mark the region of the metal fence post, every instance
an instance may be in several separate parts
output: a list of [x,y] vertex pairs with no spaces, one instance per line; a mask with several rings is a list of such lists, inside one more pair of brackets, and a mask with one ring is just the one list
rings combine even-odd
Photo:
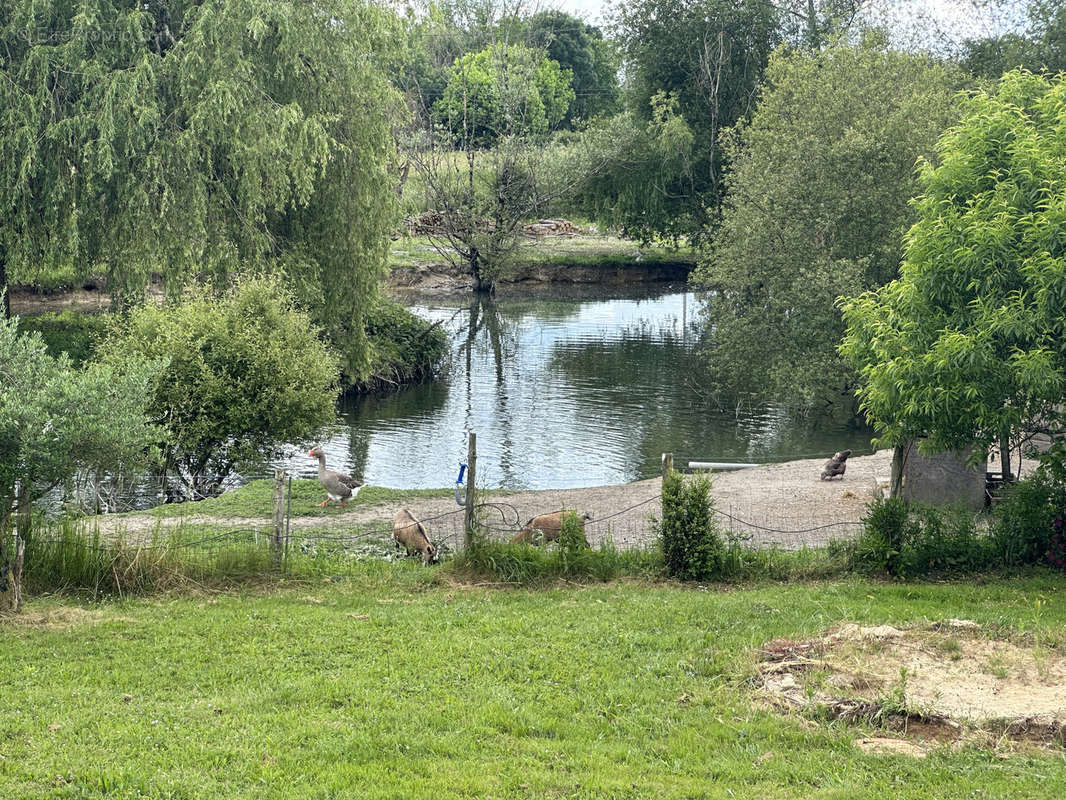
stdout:
[[476,436],[475,432],[468,432],[467,480],[464,518],[465,546],[469,549],[472,539],[474,520],[475,487],[476,473]]
[[272,559],[276,567],[282,564],[283,543],[285,530],[285,478],[286,474],[284,470],[275,470],[274,479],[273,504],[273,536],[271,542]]

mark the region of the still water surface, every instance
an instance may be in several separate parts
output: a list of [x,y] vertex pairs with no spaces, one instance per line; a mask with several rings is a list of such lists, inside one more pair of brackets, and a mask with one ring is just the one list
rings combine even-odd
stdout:
[[[844,448],[868,453],[870,430],[839,421],[795,419],[777,407],[767,406],[738,415],[734,408],[721,409],[700,389],[695,351],[701,324],[697,299],[681,287],[658,286],[605,297],[603,288],[559,294],[497,299],[445,298],[410,307],[423,318],[441,323],[449,333],[453,351],[446,375],[437,381],[381,396],[351,398],[342,405],[342,424],[325,444],[328,466],[345,470],[373,485],[397,488],[432,488],[452,485],[466,456],[466,430],[475,431],[478,443],[478,484],[488,488],[542,489],[583,487],[626,482],[658,475],[662,452],[673,452],[680,467],[690,460],[761,462],[825,456]],[[316,464],[298,451],[287,464],[299,475],[312,476]]]

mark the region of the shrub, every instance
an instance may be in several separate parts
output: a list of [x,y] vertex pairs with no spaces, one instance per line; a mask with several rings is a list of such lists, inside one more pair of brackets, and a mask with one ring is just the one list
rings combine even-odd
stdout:
[[992,532],[992,538],[999,557],[1006,566],[1046,562],[1058,567],[1063,546],[1063,520],[1066,516],[1066,444],[1060,441],[1040,457],[1041,464],[1029,477],[1008,487],[1004,500],[996,509]]
[[662,519],[656,526],[667,571],[671,576],[683,580],[703,580],[720,575],[723,564],[724,549],[722,537],[713,519],[713,502],[709,496],[710,480],[705,474],[686,480],[672,469],[663,480],[662,497]]
[[929,506],[909,506],[900,498],[880,499],[871,504],[864,520],[864,530],[854,549],[854,563],[859,572],[886,573],[903,578],[934,573],[960,573],[990,568],[1000,564],[990,540],[979,535],[974,514],[960,509],[947,511]]
[[431,377],[448,353],[448,340],[443,328],[431,325],[396,302],[387,298],[377,298],[367,313],[366,329],[371,355],[371,374],[367,380],[356,383],[352,388],[359,392],[397,384],[415,382]]
[[902,499],[896,498],[889,499],[877,498],[868,508],[868,514],[862,519],[863,531],[857,544],[855,554],[856,567],[861,571],[870,572],[887,572],[897,575],[899,555],[902,549],[908,514],[907,505]]
[[335,419],[338,362],[307,315],[296,309],[290,293],[274,279],[251,278],[240,281],[227,295],[219,298],[194,290],[177,305],[162,308],[150,303],[133,310],[99,347],[100,358],[107,364],[137,357],[164,361],[166,365],[153,384],[149,412],[166,426],[165,441],[160,443],[167,471],[180,473],[188,495],[197,499],[219,493],[227,475],[277,453],[281,443],[306,442]]

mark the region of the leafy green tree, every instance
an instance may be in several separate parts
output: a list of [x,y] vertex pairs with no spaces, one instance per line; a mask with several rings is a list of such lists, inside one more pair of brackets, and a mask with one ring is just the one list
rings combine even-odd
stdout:
[[[638,147],[628,152],[615,147],[603,154],[607,165],[584,190],[600,208],[617,209],[612,192],[632,181],[648,202],[646,209],[635,204],[620,222],[631,235],[649,238],[659,234],[673,235],[678,229],[674,219],[687,219],[686,234],[701,237],[722,198],[724,167],[720,133],[748,113],[768,57],[780,40],[780,10],[762,0],[638,0],[616,7],[612,24],[622,50],[629,108],[636,119],[653,129],[666,104],[688,128],[697,145],[684,169],[670,173],[662,170],[657,184],[641,186],[643,177],[655,169],[655,158],[639,145],[657,137],[654,129],[627,138]],[[615,209],[615,222],[621,216]]]
[[523,45],[498,42],[476,53],[466,54],[456,60],[442,97],[432,111],[453,134],[456,144],[465,149],[493,144],[501,137],[515,135],[541,137],[560,123],[566,115],[574,95],[571,85],[571,72],[538,51]]
[[888,443],[898,445],[920,437],[927,452],[974,447],[975,456],[982,459],[991,445],[1000,445],[1004,474],[1010,474],[1010,440],[1059,418],[1066,389],[1066,241],[1064,234],[1066,170],[1061,133],[1066,127],[1066,82],[1019,70],[1007,73],[993,90],[978,92],[965,103],[963,120],[944,134],[937,147],[939,166],[924,165],[921,176],[922,193],[916,202],[917,221],[907,234],[906,253],[899,279],[843,303],[847,331],[841,350],[862,377],[858,395],[867,416]]
[[579,178],[571,195],[571,203],[606,226],[619,228],[625,236],[647,242],[665,237],[676,242],[687,235],[697,239],[707,222],[706,209],[692,200],[698,195],[696,187],[699,155],[696,134],[679,112],[676,98],[661,94],[652,98],[652,119],[647,122],[628,112],[594,122],[583,132],[577,152],[587,170],[573,172]]
[[589,120],[598,116],[611,115],[621,110],[621,96],[617,76],[619,61],[612,45],[604,39],[600,29],[564,12],[552,10],[539,12],[529,19],[527,37],[532,46],[544,49],[548,57],[572,72],[572,87],[575,95],[563,123],[571,128],[576,120]]
[[244,279],[220,299],[201,290],[192,292],[179,303],[164,308],[150,303],[134,309],[97,349],[98,358],[107,363],[121,364],[135,357],[168,361],[151,388],[150,412],[165,430],[159,443],[165,471],[183,483],[188,496],[199,499],[219,492],[226,477],[235,469],[253,466],[277,452],[283,443],[308,441],[334,420],[338,362],[308,315],[295,309],[292,298],[274,280]]
[[736,126],[730,155],[733,165],[722,222],[710,251],[692,278],[710,291],[706,307],[706,362],[713,389],[725,395],[768,394],[805,408],[850,395],[853,373],[835,350],[845,329],[835,299],[879,286],[896,277],[903,235],[915,217],[908,203],[918,186],[913,167],[921,155],[931,156],[937,138],[955,117],[954,95],[960,75],[926,58],[882,49],[875,41],[856,46],[836,46],[816,54],[781,51],[772,58],[758,107],[749,123]]
[[963,45],[962,65],[975,75],[995,79],[1011,69],[1023,67],[1033,71],[1054,73],[1066,70],[1066,7],[1060,2],[1050,2],[1046,0],[1031,0],[1026,9],[1029,24],[1022,33],[1010,32],[988,37],[967,40]]
[[132,471],[145,463],[149,445],[158,435],[144,412],[150,387],[160,367],[138,358],[107,365],[93,364],[74,370],[66,356],[50,357],[39,334],[18,334],[17,319],[0,319],[0,610],[9,610],[18,604],[16,540],[10,529],[11,517],[74,476],[78,470],[113,474]]
[[173,296],[191,279],[223,283],[248,266],[284,271],[342,355],[346,374],[359,378],[369,368],[362,313],[385,268],[389,233],[398,207],[387,168],[393,155],[389,115],[398,100],[378,65],[394,42],[395,16],[367,1],[177,0],[124,3],[111,0],[14,0],[0,5],[0,44],[4,75],[0,89],[0,280],[30,283],[52,273],[70,280],[101,272],[117,296],[135,298],[158,272]]

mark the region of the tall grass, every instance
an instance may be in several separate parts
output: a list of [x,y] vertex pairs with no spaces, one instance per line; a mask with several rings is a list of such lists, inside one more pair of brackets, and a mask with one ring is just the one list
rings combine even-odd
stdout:
[[26,587],[31,593],[68,592],[95,599],[168,590],[215,581],[235,580],[264,575],[276,568],[267,537],[256,536],[255,531],[208,532],[203,529],[158,529],[148,536],[102,538],[98,528],[85,521],[61,520],[53,523],[39,523],[27,539],[24,572]]

